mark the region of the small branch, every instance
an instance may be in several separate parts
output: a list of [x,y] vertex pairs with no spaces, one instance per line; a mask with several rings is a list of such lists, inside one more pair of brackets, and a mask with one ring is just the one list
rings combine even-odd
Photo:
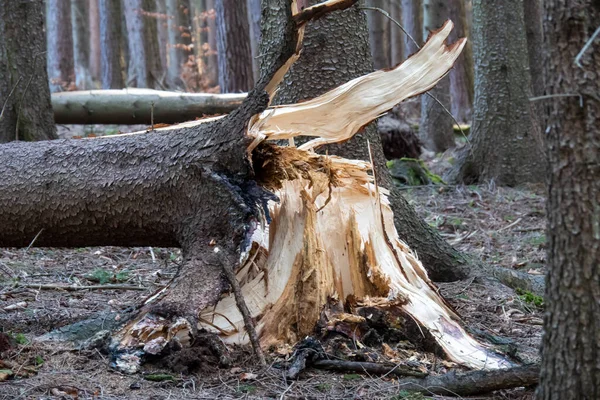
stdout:
[[[251,344],[261,366],[266,366],[266,360],[261,348],[257,333],[256,332],[253,319],[247,306],[238,281],[232,268],[228,261],[224,257],[220,257],[223,269],[233,291],[237,307],[241,314],[242,315],[246,331],[248,333]],[[219,248],[215,246],[214,252],[219,255]]]
[[382,14],[392,21],[395,25],[397,25],[402,32],[414,43],[418,50],[419,49],[421,48],[414,38],[409,34],[401,24],[397,21],[386,11],[380,8],[363,6],[364,7],[360,7],[360,9],[365,10],[369,10],[376,11]]
[[43,227],[36,235],[30,243],[26,249],[25,252],[28,252],[29,250],[33,245],[42,232],[43,231]]
[[18,283],[14,286],[18,287],[31,288],[41,290],[62,290],[69,291],[92,290],[134,290],[143,291],[148,288],[131,285],[110,284],[106,285],[99,285],[79,286],[71,285],[71,286],[51,284],[30,284]]
[[585,44],[581,50],[577,55],[575,58],[575,63],[578,67],[583,69],[583,66],[580,61],[584,54],[588,49],[594,41],[599,34],[600,36],[600,26],[599,26],[590,38]]
[[19,84],[22,79],[21,75],[13,87],[6,99],[0,112],[0,121],[1,121],[5,111],[5,108],[8,103],[8,101],[12,95],[14,91],[15,91]]
[[420,372],[397,365],[387,365],[369,362],[361,362],[338,360],[333,360],[323,359],[312,362],[312,366],[319,369],[338,371],[342,372],[347,371],[379,375],[390,375],[403,376],[424,377],[428,375],[426,373]]
[[346,9],[354,5],[359,0],[331,0],[306,8],[297,14],[292,17],[296,23],[299,28],[311,20],[316,20],[333,11]]
[[547,99],[565,97],[579,97],[580,103],[580,107],[583,107],[583,97],[581,94],[575,93],[567,93],[565,94],[556,94],[546,95],[529,98],[530,103],[531,102],[538,101]]

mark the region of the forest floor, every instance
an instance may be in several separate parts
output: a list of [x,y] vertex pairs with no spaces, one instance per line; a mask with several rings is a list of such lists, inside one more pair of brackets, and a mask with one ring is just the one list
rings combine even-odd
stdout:
[[[281,364],[286,355],[274,353],[268,354],[271,365],[266,371],[254,365],[250,349],[233,350],[235,360],[232,368],[220,369],[209,362],[186,374],[177,374],[155,365],[146,365],[142,374],[124,375],[110,369],[108,355],[98,350],[79,350],[53,343],[38,342],[34,339],[56,328],[89,318],[109,309],[113,319],[167,283],[177,270],[180,257],[179,249],[101,247],[64,250],[52,248],[0,249],[0,332],[11,338],[7,343],[0,340],[0,399],[94,398],[99,399],[220,399],[235,398],[314,399],[373,399],[377,398],[416,399],[427,398],[404,391],[393,377],[383,378],[353,373],[337,373],[307,369],[298,381],[286,382]],[[403,193],[423,218],[456,247],[487,263],[537,274],[545,273],[545,213],[543,188],[502,188],[489,184],[481,186],[435,186],[403,188]],[[538,361],[543,308],[540,298],[506,289],[491,288],[473,280],[438,285],[441,292],[457,310],[469,327],[511,340],[517,349],[517,354],[526,362]],[[412,359],[430,371],[443,372],[452,365],[430,354],[413,354]],[[97,288],[71,291],[49,288],[41,289],[40,285],[99,286],[107,284],[118,284],[142,288],[142,290],[102,290]],[[486,399],[531,399],[533,391],[522,388],[469,398]],[[3,370],[11,370],[14,376],[3,382]],[[434,171],[437,159],[428,161]],[[401,344],[394,344],[393,349],[401,352]],[[166,374],[159,383],[156,373]]]

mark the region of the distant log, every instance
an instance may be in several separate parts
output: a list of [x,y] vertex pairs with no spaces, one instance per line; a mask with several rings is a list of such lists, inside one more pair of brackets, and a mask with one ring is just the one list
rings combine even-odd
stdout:
[[117,90],[99,90],[52,93],[52,105],[54,110],[55,122],[59,124],[140,124],[163,123],[175,123],[188,121],[204,115],[209,115],[229,113],[239,106],[246,97],[246,93],[230,94],[184,93],[162,91],[147,89],[130,89]]

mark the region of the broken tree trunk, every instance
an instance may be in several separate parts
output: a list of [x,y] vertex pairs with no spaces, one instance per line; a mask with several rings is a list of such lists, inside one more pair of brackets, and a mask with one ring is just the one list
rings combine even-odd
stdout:
[[229,113],[238,107],[246,97],[246,93],[234,94],[224,94],[188,93],[161,91],[149,89],[130,89],[117,90],[99,90],[57,93],[52,95],[52,105],[56,123],[61,124],[132,124],[175,123],[193,120],[202,116]]
[[[228,293],[222,270],[223,263],[234,267],[251,316],[255,319],[262,346],[294,340],[311,332],[325,304],[354,304],[391,310],[410,315],[455,362],[474,368],[501,369],[509,364],[466,333],[458,317],[437,292],[419,260],[398,237],[385,189],[378,187],[370,163],[316,154],[311,150],[320,145],[344,141],[400,101],[430,89],[448,72],[465,44],[464,38],[449,47],[444,42],[452,28],[450,21],[434,34],[420,52],[390,72],[379,71],[355,79],[319,97],[301,104],[264,108],[298,51],[304,23],[312,16],[354,1],[333,0],[290,16],[292,7],[286,0],[271,0],[284,18],[274,33],[280,40],[278,55],[240,108],[229,115],[139,135],[73,141],[61,140],[36,144],[9,144],[0,151],[0,246],[28,246],[35,236],[35,246],[143,245],[183,247],[184,264],[171,284],[146,300],[136,316],[114,336],[115,366],[126,372],[136,371],[136,361],[145,354],[159,354],[172,339],[186,347],[199,326],[231,343],[243,343],[249,338],[233,295]],[[315,137],[298,148],[274,145],[273,141],[301,135]]]

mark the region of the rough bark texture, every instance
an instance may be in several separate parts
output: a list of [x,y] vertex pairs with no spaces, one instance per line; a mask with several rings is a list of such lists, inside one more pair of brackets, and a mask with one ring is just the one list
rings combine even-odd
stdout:
[[189,17],[188,8],[178,0],[166,0],[166,11],[168,15],[168,81],[171,86],[184,89],[185,85],[181,77],[182,69],[182,65],[187,62],[190,55],[192,55],[191,44],[191,38],[189,34]]
[[[423,11],[422,0],[401,0],[402,18],[402,24],[405,29],[418,44],[420,46],[422,43],[423,21]],[[405,35],[404,56],[405,59],[416,52],[418,48],[414,42],[409,37]]]
[[454,22],[455,27],[449,38],[452,42],[462,37],[467,37],[469,39],[461,55],[450,72],[451,112],[458,122],[465,123],[471,121],[474,93],[474,74],[472,44],[471,37],[467,20],[465,0],[452,0],[450,8],[450,13],[449,18]]
[[72,34],[73,40],[74,65],[75,77],[75,83],[78,90],[92,89],[92,82],[90,72],[90,47],[89,22],[89,3],[76,0],[71,0],[71,19],[73,30]]
[[[474,0],[473,5],[474,20],[473,33],[475,64],[475,93],[473,123],[470,136],[471,147],[465,151],[449,179],[469,183],[494,179],[497,184],[512,186],[528,182],[542,182],[546,173],[546,163],[540,128],[532,103],[528,100],[531,96],[529,64],[523,14],[523,5],[521,1],[511,0],[496,4],[480,0]],[[510,25],[512,29],[505,29]]]
[[89,15],[88,19],[89,25],[89,59],[90,71],[94,80],[100,81],[101,77],[101,60],[100,37],[100,23],[99,4],[99,0],[89,0]]
[[[372,71],[372,64],[369,49],[365,12],[354,8],[326,16],[308,25],[305,32],[303,49],[301,55],[284,79],[276,96],[274,104],[288,104],[315,97],[356,77]],[[390,198],[395,218],[396,227],[401,237],[419,256],[434,281],[450,281],[464,277],[468,274],[467,260],[443,240],[436,232],[417,216],[414,210],[394,187],[387,169],[379,135],[373,124],[365,128],[364,133],[356,136],[342,145],[328,146],[329,154],[336,154],[347,158],[369,160],[367,140],[370,144],[377,171],[378,184],[391,190]],[[263,38],[268,38],[269,29],[278,24],[277,15],[271,12],[263,23]],[[270,39],[264,39],[262,45],[261,54],[269,54]],[[319,2],[315,0],[310,0],[309,5]]]
[[260,22],[261,24],[261,0],[247,0],[248,17],[249,25],[250,40],[252,55],[253,74],[255,82],[257,80],[260,74],[260,62],[258,59],[259,52],[258,50],[260,41],[261,33]]
[[544,79],[543,62],[544,52],[543,27],[542,23],[543,15],[543,7],[542,0],[526,0],[524,3],[524,13],[527,41],[529,60],[529,66],[531,77],[533,96],[540,96],[544,94]]
[[[419,135],[425,147],[434,152],[443,152],[451,148],[455,147],[455,142],[453,128],[453,120],[438,102],[430,96],[424,95],[421,98],[421,119],[419,129]],[[423,0],[423,30],[423,39],[425,40],[432,31],[439,29],[449,16],[449,6],[446,0]],[[445,76],[429,93],[437,98],[444,106],[447,110],[451,110],[450,97],[450,79]]]
[[[391,22],[390,25],[390,59],[391,67],[400,64],[403,60],[403,56],[405,52],[404,47],[404,40],[405,35],[399,27],[395,23]],[[402,19],[402,11],[399,1],[389,2],[388,9],[389,7],[391,16],[397,22],[401,23]]]
[[73,45],[71,18],[71,2],[64,0],[48,0],[46,13],[48,46],[47,61],[48,75],[50,83],[50,88],[52,92],[67,90],[69,86],[74,80]]
[[104,89],[115,89],[124,87],[123,73],[123,69],[121,57],[121,9],[119,0],[99,0],[100,30],[101,66],[101,87]]
[[547,278],[545,332],[543,342],[541,379],[536,398],[545,400],[600,399],[600,289],[600,182],[598,178],[600,167],[598,156],[600,149],[600,81],[597,76],[600,69],[599,37],[581,59],[582,69],[572,61],[598,27],[600,19],[600,2],[591,0],[568,1],[564,0],[547,0],[545,4],[544,32],[546,53],[545,66],[545,78],[549,94],[578,93],[583,96],[548,98],[548,139],[551,170],[548,197],[548,258],[549,270]]
[[219,84],[221,93],[231,93],[247,91],[253,86],[252,55],[250,41],[247,6],[246,1],[240,0],[216,0],[217,49],[218,53],[219,77]]
[[[375,69],[380,69],[388,67],[390,63],[388,58],[389,40],[389,19],[380,12],[372,10],[366,10],[368,30],[369,30],[369,36],[370,48],[374,66]],[[382,9],[387,8],[387,2],[384,0],[369,0],[366,2],[367,6]]]
[[57,138],[53,119],[46,67],[46,43],[44,31],[44,4],[42,0],[36,0],[27,2],[3,1],[0,10],[0,78],[0,137],[0,144],[17,139],[22,140],[43,140]]

